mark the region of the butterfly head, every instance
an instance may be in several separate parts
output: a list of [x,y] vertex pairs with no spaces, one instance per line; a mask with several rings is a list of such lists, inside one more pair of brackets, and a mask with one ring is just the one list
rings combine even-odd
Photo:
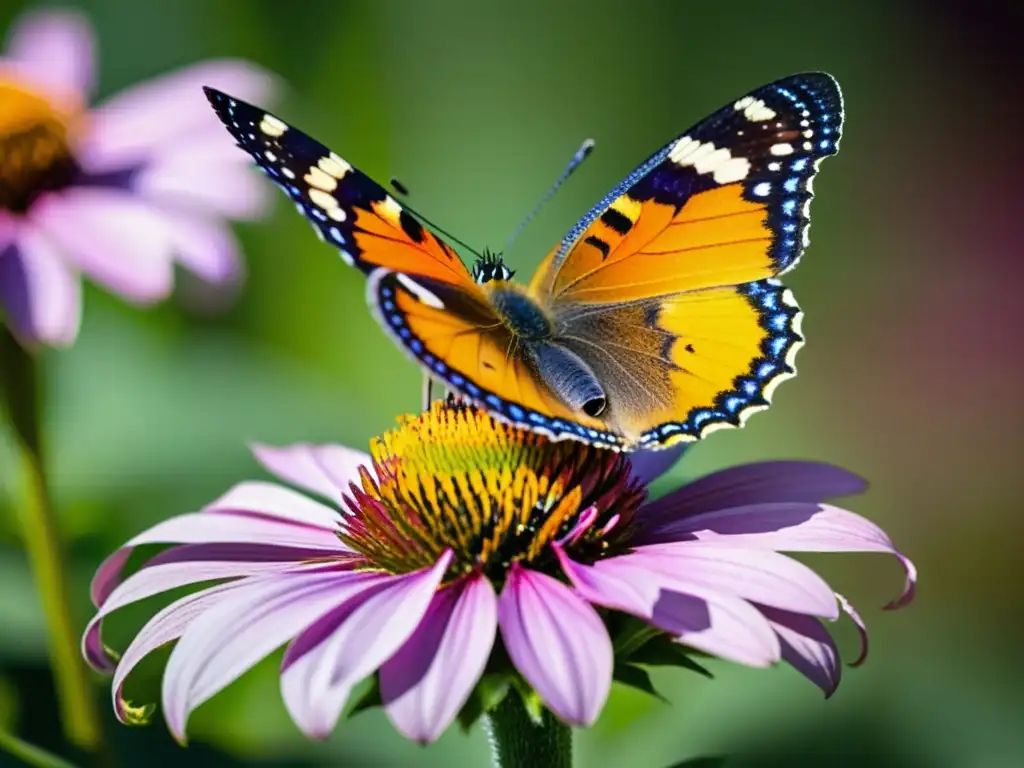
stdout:
[[505,265],[501,253],[493,253],[484,247],[483,253],[477,261],[472,270],[473,278],[477,284],[483,284],[495,280],[508,281],[516,274]]

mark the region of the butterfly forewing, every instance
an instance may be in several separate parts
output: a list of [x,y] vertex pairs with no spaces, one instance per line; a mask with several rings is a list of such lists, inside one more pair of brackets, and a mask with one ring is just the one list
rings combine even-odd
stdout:
[[266,111],[207,87],[206,94],[212,106],[240,147],[251,155],[258,166],[294,201],[299,211],[310,220],[320,237],[337,248],[344,261],[368,273],[381,266],[411,275],[427,275],[436,279],[465,286],[468,291],[476,290],[471,276],[453,249],[425,228],[379,185],[324,145]]

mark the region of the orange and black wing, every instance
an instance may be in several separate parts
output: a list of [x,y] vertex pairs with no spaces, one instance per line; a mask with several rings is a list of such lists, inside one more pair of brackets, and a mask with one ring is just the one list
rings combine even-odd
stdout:
[[[594,368],[608,394],[608,424],[638,444],[654,447],[697,438],[715,428],[740,425],[749,413],[767,407],[769,394],[778,382],[794,373],[793,357],[800,344],[799,314],[791,295],[774,278],[795,265],[807,244],[812,183],[821,159],[837,153],[842,123],[842,101],[837,82],[827,74],[799,74],[757,89],[718,111],[652,156],[587,214],[547,257],[529,287],[536,300],[551,311],[568,344]],[[641,364],[638,349],[646,350]]]
[[487,410],[499,420],[542,433],[553,439],[576,439],[604,447],[624,448],[621,436],[609,430],[602,420],[574,412],[551,393],[538,376],[526,351],[498,318],[487,301],[442,281],[420,276],[414,277],[380,268],[371,274],[368,286],[368,302],[382,325],[406,353],[449,387]]
[[379,267],[459,285],[470,292],[478,290],[464,264],[451,247],[424,227],[378,184],[319,142],[264,110],[211,88],[204,89],[215,111],[240,147],[251,155],[256,163],[295,203],[300,213],[307,217],[320,237],[337,248],[344,261],[368,274]]

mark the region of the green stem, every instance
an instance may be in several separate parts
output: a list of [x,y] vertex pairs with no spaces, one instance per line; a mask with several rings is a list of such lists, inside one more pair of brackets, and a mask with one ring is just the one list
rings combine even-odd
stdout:
[[547,709],[543,710],[541,724],[537,724],[529,715],[519,695],[514,691],[510,691],[498,706],[488,713],[485,720],[492,752],[492,760],[495,768],[572,768],[572,735],[569,727],[561,723]]
[[46,476],[41,435],[41,402],[36,358],[21,347],[5,328],[0,328],[0,388],[15,433],[20,463],[24,499],[21,510],[25,544],[48,627],[50,656],[56,684],[62,727],[70,743],[91,751],[99,751],[103,745],[100,721],[79,648],[78,637],[71,616],[66,576]]
[[26,742],[0,729],[0,749],[23,761],[27,764],[39,768],[75,768],[74,765],[40,748]]

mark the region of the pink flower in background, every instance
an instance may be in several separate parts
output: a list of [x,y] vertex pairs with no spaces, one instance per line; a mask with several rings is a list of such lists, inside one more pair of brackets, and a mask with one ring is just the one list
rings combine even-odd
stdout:
[[[200,512],[172,517],[135,537],[102,564],[92,585],[98,611],[83,637],[83,653],[96,668],[113,674],[114,709],[125,722],[139,715],[121,696],[125,677],[154,649],[177,640],[163,677],[163,711],[173,734],[183,740],[189,713],[285,643],[280,683],[287,708],[304,734],[322,739],[332,731],[356,683],[376,673],[380,701],[401,733],[422,743],[437,739],[466,704],[486,667],[519,675],[563,722],[591,725],[604,705],[615,670],[635,659],[614,657],[609,619],[627,613],[653,627],[647,637],[759,668],[786,661],[830,695],[840,682],[839,652],[820,620],[835,621],[844,609],[864,629],[850,607],[818,574],[780,551],[894,553],[908,572],[903,596],[888,607],[909,603],[917,574],[877,525],[823,500],[863,491],[863,480],[834,466],[807,462],[769,462],[738,467],[707,476],[649,504],[626,456],[567,441],[556,443],[496,422],[475,408],[439,404],[373,443],[372,456],[336,445],[255,448],[256,457],[271,473],[334,504],[330,505],[267,481],[242,483]],[[171,603],[145,625],[116,664],[101,641],[101,620],[121,607],[180,586],[221,581]],[[122,570],[135,547],[172,544],[125,579]],[[499,636],[505,653],[491,657]]]
[[207,84],[239,92],[257,100],[270,97],[275,83],[268,73],[248,63],[230,60],[205,62],[130,88],[89,110],[96,66],[92,28],[80,15],[63,13],[29,13],[13,26],[0,63],[0,308],[12,330],[24,341],[66,346],[75,340],[80,322],[80,273],[128,300],[143,305],[165,298],[172,288],[175,261],[211,283],[235,280],[240,270],[236,241],[225,220],[258,216],[266,202],[265,191],[210,113],[200,86]]

